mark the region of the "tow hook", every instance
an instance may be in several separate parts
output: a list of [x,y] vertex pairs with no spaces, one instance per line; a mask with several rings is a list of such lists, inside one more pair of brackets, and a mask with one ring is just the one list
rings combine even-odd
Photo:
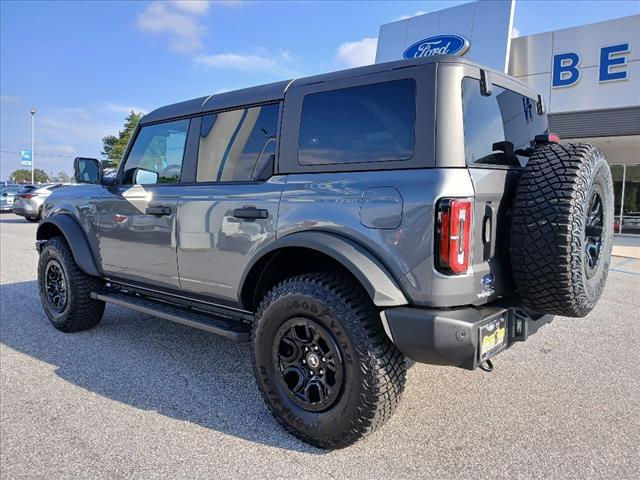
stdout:
[[489,358],[479,365],[479,367],[480,369],[486,372],[491,372],[494,370],[494,366],[492,361]]

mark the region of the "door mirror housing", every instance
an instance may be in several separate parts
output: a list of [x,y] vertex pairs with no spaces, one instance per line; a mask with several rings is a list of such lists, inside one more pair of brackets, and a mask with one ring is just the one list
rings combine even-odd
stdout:
[[76,183],[100,184],[102,181],[103,171],[102,164],[99,160],[92,158],[76,157],[74,161],[74,176]]
[[134,184],[139,185],[145,185],[154,184],[158,183],[159,176],[158,172],[138,167],[135,172],[134,179]]

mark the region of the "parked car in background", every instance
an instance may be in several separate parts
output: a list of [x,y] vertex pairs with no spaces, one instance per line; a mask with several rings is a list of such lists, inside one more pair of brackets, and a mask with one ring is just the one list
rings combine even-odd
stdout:
[[42,206],[46,198],[55,190],[69,185],[58,183],[56,184],[34,185],[29,185],[23,186],[21,190],[16,193],[13,204],[13,213],[25,217],[28,221],[35,222],[40,221],[42,212]]
[[19,185],[9,185],[0,187],[0,212],[10,212],[13,207],[15,194],[23,188]]

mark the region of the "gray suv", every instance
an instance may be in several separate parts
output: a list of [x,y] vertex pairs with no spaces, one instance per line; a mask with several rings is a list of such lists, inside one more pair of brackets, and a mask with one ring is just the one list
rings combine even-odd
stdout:
[[533,334],[556,315],[584,316],[595,306],[606,281],[612,244],[613,220],[612,178],[605,157],[591,144],[562,144],[549,131],[542,98],[527,86],[507,76],[454,57],[436,56],[369,66],[209,96],[159,108],[142,118],[124,155],[116,177],[103,177],[100,161],[79,157],[75,163],[76,187],[57,190],[46,200],[37,234],[39,290],[45,313],[56,328],[68,333],[97,326],[107,302],[198,328],[238,341],[252,341],[256,379],[268,408],[286,429],[311,444],[330,449],[347,446],[382,425],[397,407],[410,361],[492,371],[494,356]]

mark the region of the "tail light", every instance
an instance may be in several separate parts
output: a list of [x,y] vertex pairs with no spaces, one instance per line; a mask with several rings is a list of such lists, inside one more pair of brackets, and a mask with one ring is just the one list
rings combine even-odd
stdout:
[[30,199],[36,196],[36,194],[26,193],[28,194],[20,194],[16,196],[22,198],[26,199]]
[[470,240],[472,216],[472,205],[470,199],[441,199],[438,204],[437,215],[436,238],[435,244],[436,248],[436,267],[444,273],[455,274],[462,274],[468,270],[470,263]]

